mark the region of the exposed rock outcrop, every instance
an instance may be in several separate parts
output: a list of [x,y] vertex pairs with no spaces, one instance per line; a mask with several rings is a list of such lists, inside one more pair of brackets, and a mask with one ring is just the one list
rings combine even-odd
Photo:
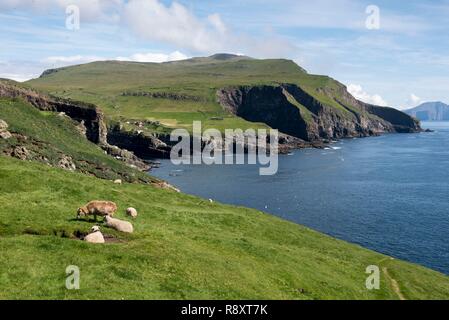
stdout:
[[417,121],[404,113],[392,108],[382,107],[366,104],[357,100],[348,93],[345,87],[340,88],[337,92],[329,92],[323,89],[319,94],[326,95],[335,102],[333,106],[323,104],[299,86],[292,84],[247,86],[224,88],[217,91],[218,101],[224,109],[249,121],[256,122],[262,122],[284,133],[306,141],[312,142],[351,137],[364,137],[389,132],[419,132],[421,129]]
[[134,97],[139,96],[152,98],[163,99],[168,99],[178,101],[183,101],[181,100],[189,101],[193,101],[198,102],[203,100],[201,97],[184,94],[179,93],[167,92],[148,92],[140,91],[138,92],[124,92],[123,91],[122,96],[132,96]]
[[8,125],[4,120],[0,119],[0,139],[2,139],[6,140],[11,138],[12,137],[11,133],[6,129],[8,129]]
[[22,146],[18,146],[13,149],[11,154],[12,156],[21,160],[25,160],[29,159],[30,155],[30,153],[26,147]]
[[63,169],[71,171],[75,171],[76,170],[76,166],[72,158],[68,156],[64,155],[63,155],[59,161],[58,163],[58,167]]
[[122,161],[126,163],[130,166],[138,169],[142,171],[148,171],[151,167],[149,164],[138,157],[133,153],[125,149],[122,149],[116,146],[115,146],[108,144],[103,146],[103,149],[110,155],[114,157],[118,160]]
[[91,104],[53,97],[42,94],[30,89],[25,88],[0,82],[0,97],[17,98],[23,99],[39,109],[45,111],[63,112],[64,113],[71,118],[83,124],[86,132],[86,137],[91,141],[98,144],[106,144],[107,128],[104,119],[104,115],[99,108]]
[[[8,83],[0,82],[0,97],[19,98],[25,100],[40,110],[58,112],[61,117],[68,116],[78,122],[77,128],[80,133],[86,136],[86,138],[92,142],[100,145],[109,154],[133,167],[146,172],[150,167],[146,162],[138,158],[131,152],[127,150],[122,150],[115,146],[109,144],[107,139],[108,131],[103,112],[97,107],[91,104],[48,96],[37,92],[33,90],[13,85]],[[59,160],[58,166],[68,170],[75,170],[76,166],[71,159],[64,157]],[[10,137],[8,131],[1,129],[1,136],[6,138]],[[7,128],[7,123],[1,125]]]
[[[146,134],[142,132],[130,131],[126,131],[121,128],[120,125],[114,125],[109,131],[107,137],[107,142],[112,145],[131,151],[137,156],[144,159],[153,158],[169,158],[171,149],[172,148],[166,143],[169,142],[169,135],[163,135],[159,136]],[[162,141],[163,138],[166,142]]]

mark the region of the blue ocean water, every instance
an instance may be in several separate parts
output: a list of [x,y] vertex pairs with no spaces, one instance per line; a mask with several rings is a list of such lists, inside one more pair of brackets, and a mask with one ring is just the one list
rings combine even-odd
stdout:
[[255,208],[309,227],[341,239],[402,259],[420,264],[449,274],[449,123],[435,123],[424,123],[423,127],[433,129],[434,133],[406,134],[394,134],[361,139],[343,140],[332,145],[332,149],[324,150],[312,149],[295,151],[292,155],[279,156],[279,172],[273,176],[259,176],[257,165],[189,165],[175,166],[168,160],[162,161],[160,168],[152,170],[151,174],[166,180],[180,188],[183,192],[226,203]]

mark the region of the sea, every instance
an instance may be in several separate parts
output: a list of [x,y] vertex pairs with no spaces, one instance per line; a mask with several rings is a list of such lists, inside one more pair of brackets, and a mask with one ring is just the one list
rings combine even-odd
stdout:
[[449,274],[449,122],[426,122],[421,125],[434,131],[427,133],[405,134],[388,134],[376,137],[343,140],[335,142],[326,149],[304,149],[280,156],[278,174],[270,176],[259,176],[259,165],[174,165],[168,160],[162,160],[159,168],[152,170],[150,174],[163,179],[176,186],[186,193],[229,204],[254,208],[346,241],[401,259],[418,264]]

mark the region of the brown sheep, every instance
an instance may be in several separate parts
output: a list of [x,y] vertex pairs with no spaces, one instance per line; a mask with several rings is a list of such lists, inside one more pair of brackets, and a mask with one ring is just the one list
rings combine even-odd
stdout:
[[96,222],[98,216],[111,216],[111,217],[115,214],[117,210],[117,206],[115,203],[108,201],[92,201],[82,207],[78,208],[77,213],[77,218],[79,219],[86,216],[93,215]]

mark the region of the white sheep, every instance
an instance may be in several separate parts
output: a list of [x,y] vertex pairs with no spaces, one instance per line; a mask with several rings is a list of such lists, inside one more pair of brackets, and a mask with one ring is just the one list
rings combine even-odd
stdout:
[[120,184],[122,184],[122,180],[120,179],[116,179],[115,181],[114,179],[114,184],[122,185]]
[[100,229],[98,226],[94,226],[91,230],[91,233],[84,237],[84,241],[91,243],[96,243],[100,244],[105,243],[105,240],[102,233],[101,234]]
[[111,216],[106,216],[105,219],[105,225],[109,227],[113,228],[118,231],[128,233],[133,233],[133,226],[130,222],[126,221],[124,221],[110,217]]
[[131,207],[126,209],[126,213],[127,215],[133,217],[131,218],[136,218],[138,214],[136,209]]

